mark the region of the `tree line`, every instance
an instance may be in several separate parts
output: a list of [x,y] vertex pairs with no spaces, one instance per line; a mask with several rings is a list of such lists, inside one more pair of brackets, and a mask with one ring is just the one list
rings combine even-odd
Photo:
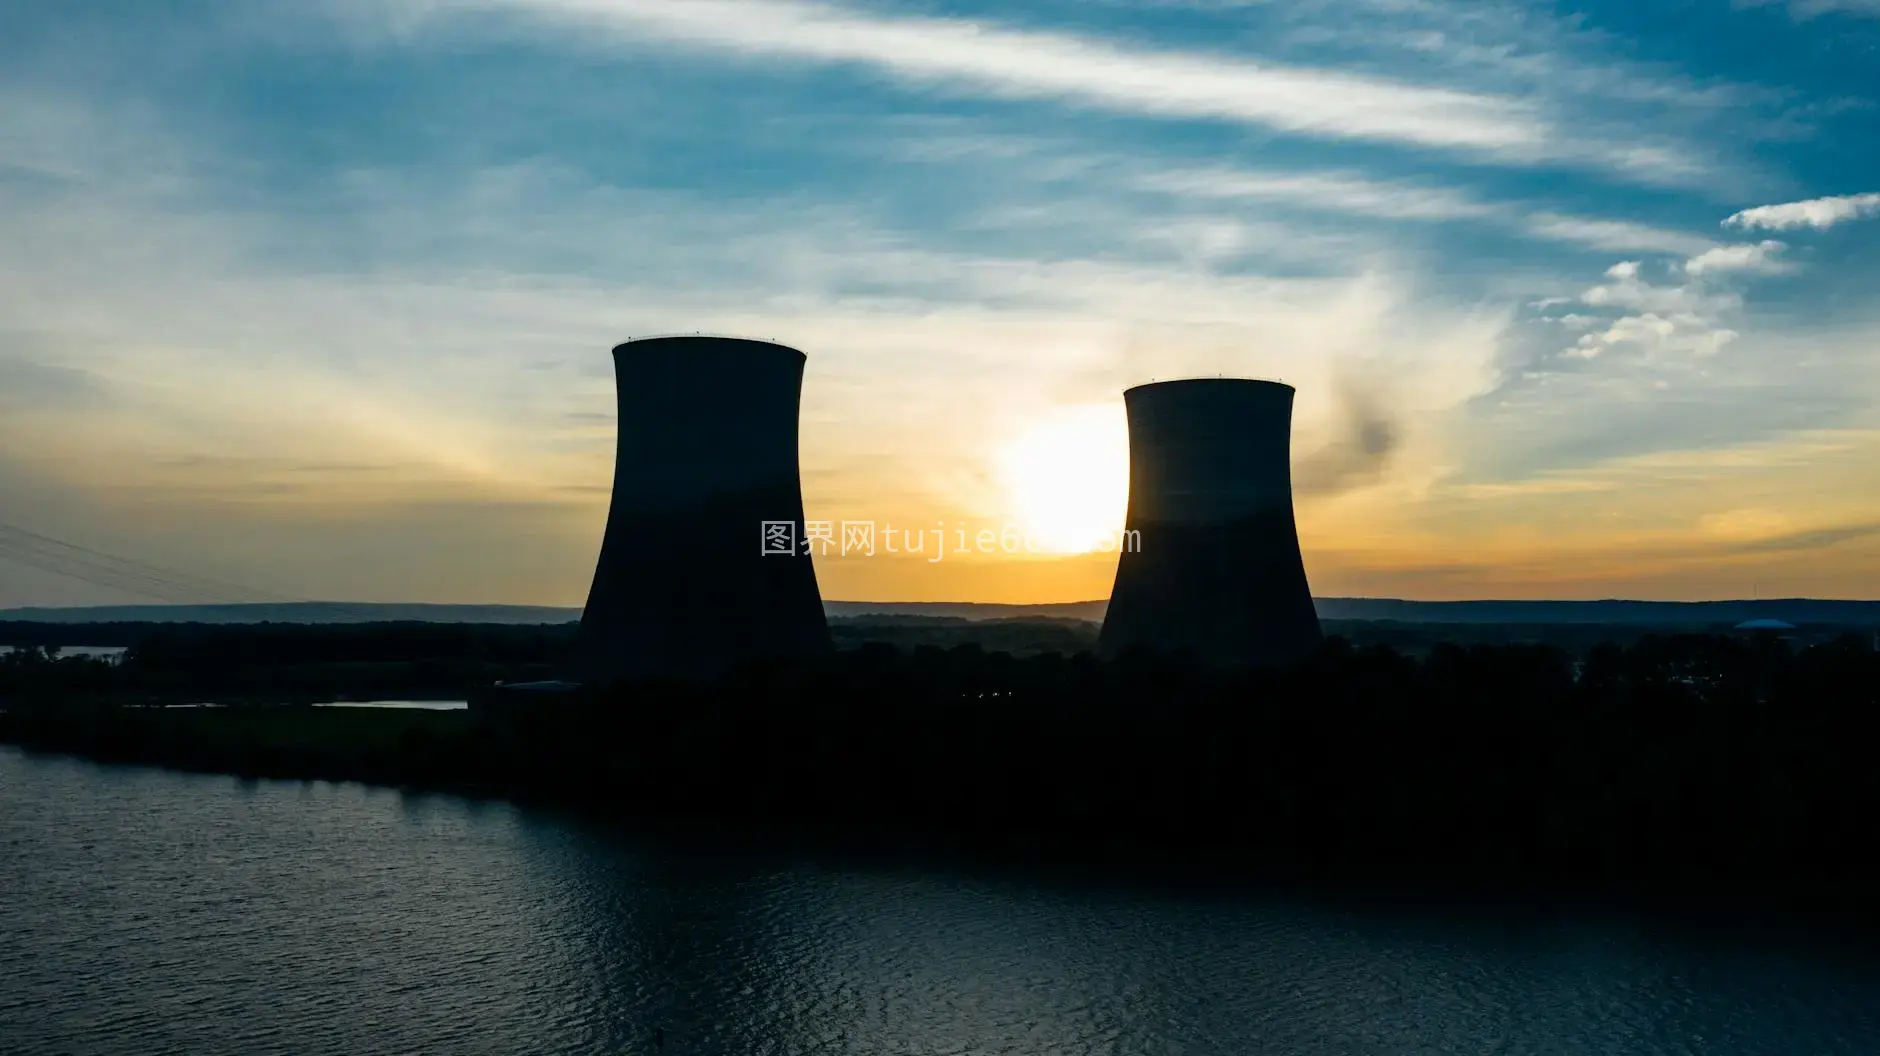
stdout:
[[[1131,859],[1192,855],[1322,882],[1426,883],[1445,890],[1505,885],[1698,897],[1757,895],[1870,907],[1880,878],[1880,772],[1873,767],[1873,712],[1880,703],[1880,656],[1859,636],[1804,648],[1770,637],[1676,634],[1572,652],[1548,645],[1438,644],[1420,655],[1333,638],[1309,660],[1292,667],[1219,672],[1173,657],[991,652],[976,646],[860,646],[810,660],[746,666],[709,685],[625,683],[506,706],[504,693],[480,693],[473,714],[442,718],[346,717],[316,737],[308,720],[244,711],[239,728],[198,711],[186,721],[154,709],[72,710],[82,692],[44,693],[5,714],[0,735],[16,741],[206,769],[482,789],[663,824],[705,825],[1079,856],[1109,850]],[[17,654],[0,662],[0,701],[22,701],[21,682],[51,669],[67,680],[158,677],[167,661],[142,654],[117,666]],[[392,721],[413,723],[392,737],[382,725],[368,745],[356,731]]]
[[499,753],[514,782],[577,802],[610,802],[649,816],[931,835],[963,845],[993,843],[1080,853],[1114,844],[1130,855],[1197,852],[1286,870],[1300,877],[1426,882],[1444,889],[1505,884],[1677,895],[1765,893],[1870,900],[1880,873],[1873,819],[1880,810],[1880,773],[1872,766],[1873,709],[1880,704],[1880,659],[1861,638],[1798,650],[1779,640],[1689,635],[1597,647],[1580,659],[1548,646],[1439,645],[1422,658],[1334,639],[1306,663],[1286,669],[1213,672],[1172,657],[1013,656],[973,649],[853,649],[817,663],[750,667],[710,687],[619,685],[555,707],[518,711]]

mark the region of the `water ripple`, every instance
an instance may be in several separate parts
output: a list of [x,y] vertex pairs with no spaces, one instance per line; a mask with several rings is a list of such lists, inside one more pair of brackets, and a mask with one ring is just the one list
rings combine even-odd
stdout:
[[315,782],[256,782],[34,758],[0,748],[0,1054],[93,1056],[431,1053],[612,1054],[649,1052],[658,1026],[671,1054],[899,1056],[1466,1054],[1569,1056],[1594,1053],[1819,1056],[1880,1053],[1880,970],[1803,949],[1677,938],[1625,920],[1562,922],[1325,910],[1275,901],[1186,899],[1116,891],[1071,891],[1033,882],[653,851],[595,826],[503,805]]

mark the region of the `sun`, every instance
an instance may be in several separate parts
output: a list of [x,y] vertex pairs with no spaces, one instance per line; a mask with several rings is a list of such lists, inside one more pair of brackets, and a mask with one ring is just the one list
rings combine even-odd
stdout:
[[1121,406],[1084,406],[1057,411],[1026,429],[998,454],[998,468],[1009,502],[1030,545],[1039,551],[1068,554],[1090,552],[1114,541],[1123,525],[1127,507],[1129,464],[1127,427]]

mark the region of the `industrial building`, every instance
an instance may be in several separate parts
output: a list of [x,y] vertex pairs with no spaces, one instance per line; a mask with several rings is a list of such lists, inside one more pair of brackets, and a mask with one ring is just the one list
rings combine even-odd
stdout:
[[1213,665],[1280,664],[1300,659],[1321,642],[1322,634],[1303,565],[1292,505],[1290,438],[1294,388],[1281,383],[1243,379],[1193,379],[1137,386],[1124,392],[1131,454],[1127,529],[1140,535],[1122,554],[1098,645],[1100,655],[1113,657],[1137,650],[1166,654],[1185,653]]
[[614,348],[619,427],[611,508],[579,631],[574,674],[587,682],[635,678],[710,679],[742,661],[803,655],[829,650],[831,642],[812,562],[804,540],[804,511],[798,463],[799,408],[806,356],[795,349],[764,341],[687,335],[631,341]]

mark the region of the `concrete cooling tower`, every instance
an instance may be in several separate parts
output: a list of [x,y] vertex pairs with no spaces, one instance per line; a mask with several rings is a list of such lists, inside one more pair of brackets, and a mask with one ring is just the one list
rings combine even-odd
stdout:
[[1240,379],[1195,379],[1138,386],[1125,392],[1131,468],[1127,518],[1133,544],[1124,547],[1099,642],[1099,654],[1112,657],[1138,649],[1159,653],[1188,652],[1204,662],[1224,666],[1286,663],[1303,657],[1321,641],[1321,631],[1303,565],[1293,512],[1289,446],[1294,388],[1280,383]]
[[798,415],[806,356],[797,350],[768,342],[708,337],[664,337],[630,342],[614,348],[619,431],[611,505],[597,566],[579,630],[575,666],[579,678],[600,681],[625,678],[710,678],[742,661],[814,653],[830,649],[831,642],[811,559],[804,544],[804,513],[798,465]]

